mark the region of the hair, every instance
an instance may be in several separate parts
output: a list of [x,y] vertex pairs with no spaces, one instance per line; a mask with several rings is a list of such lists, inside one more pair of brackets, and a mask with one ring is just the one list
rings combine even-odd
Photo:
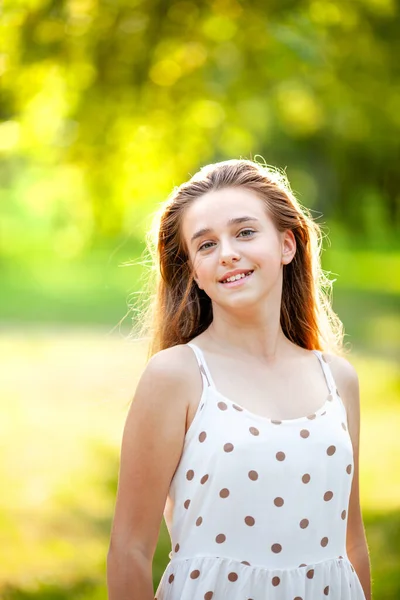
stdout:
[[280,322],[285,336],[300,347],[311,350],[315,349],[343,355],[343,344],[344,332],[342,323],[331,307],[332,283],[321,267],[322,235],[321,227],[314,221],[309,210],[300,205],[291,190],[285,173],[275,168],[246,159],[232,159],[204,166],[187,181],[176,187],[154,215],[152,225],[146,236],[147,246],[152,262],[146,305],[140,316],[140,336],[149,339],[148,358],[163,349],[186,343],[207,329],[213,320],[212,302],[206,293],[197,286],[182,233],[183,215],[192,202],[209,192],[231,187],[240,188],[254,192],[264,203],[266,209],[278,231],[292,230],[296,241],[296,253],[291,262],[283,266],[283,277]]

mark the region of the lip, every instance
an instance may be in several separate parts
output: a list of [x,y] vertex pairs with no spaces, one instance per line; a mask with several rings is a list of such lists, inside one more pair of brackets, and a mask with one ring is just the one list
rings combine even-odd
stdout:
[[230,277],[243,273],[247,273],[250,271],[254,271],[251,269],[236,269],[226,273],[219,281],[221,284],[222,282],[222,281]]
[[[254,271],[248,275],[232,282],[224,283],[220,282],[221,285],[228,288],[233,287],[237,287],[243,285],[246,281],[250,279],[254,272]],[[238,273],[242,273],[246,271],[241,271]],[[247,272],[248,272],[252,270],[247,270]]]

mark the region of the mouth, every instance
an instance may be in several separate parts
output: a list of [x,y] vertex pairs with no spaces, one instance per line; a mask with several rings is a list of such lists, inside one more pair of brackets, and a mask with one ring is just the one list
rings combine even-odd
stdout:
[[241,277],[232,281],[220,281],[219,283],[225,287],[237,287],[244,284],[252,275],[254,271],[253,270],[249,271],[244,275],[241,275]]

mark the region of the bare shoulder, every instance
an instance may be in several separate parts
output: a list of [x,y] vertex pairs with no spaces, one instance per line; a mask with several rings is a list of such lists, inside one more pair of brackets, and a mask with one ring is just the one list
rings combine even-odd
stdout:
[[[135,395],[134,402],[140,403],[145,401],[149,409],[156,408],[151,406],[154,403],[160,404],[157,408],[163,410],[176,411],[181,415],[183,406],[187,410],[193,384],[196,380],[196,359],[192,350],[184,344],[180,344],[160,351],[150,358],[139,380]],[[168,398],[168,406],[163,402],[163,398]]]
[[121,548],[124,552],[131,548],[136,548],[150,560],[153,556],[156,546],[159,529],[171,482],[180,461],[185,441],[185,428],[188,403],[193,385],[192,379],[196,365],[196,360],[191,349],[182,345],[159,351],[150,358],[138,382],[126,420],[123,434],[117,499],[112,531],[110,548]]
[[323,353],[323,357],[325,361],[331,369],[336,385],[338,391],[345,404],[348,411],[355,412],[357,413],[359,409],[359,379],[357,371],[352,363],[344,357],[329,353]]
[[156,376],[162,379],[176,381],[181,383],[185,382],[189,382],[194,372],[194,367],[196,363],[193,352],[186,344],[179,344],[172,347],[159,351],[150,358],[146,366],[144,373],[148,377]]
[[175,346],[162,350],[153,355],[148,362],[138,383],[133,403],[137,405],[136,410],[145,413],[156,413],[161,423],[165,425],[166,411],[172,418],[181,420],[184,416],[185,430],[187,429],[187,423],[196,401],[201,394],[202,383],[195,355],[192,349],[185,344],[180,344]]

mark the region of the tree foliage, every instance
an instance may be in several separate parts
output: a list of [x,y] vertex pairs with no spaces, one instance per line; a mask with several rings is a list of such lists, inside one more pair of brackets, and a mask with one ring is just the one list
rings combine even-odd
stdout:
[[395,231],[399,224],[400,171],[399,164],[400,96],[399,67],[399,8],[395,0],[279,0],[245,2],[237,0],[14,0],[3,16],[0,152],[2,157],[0,193],[3,226],[0,253],[8,253],[15,240],[28,239],[38,245],[49,234],[56,252],[77,254],[93,239],[133,232],[141,236],[149,212],[177,185],[204,164],[226,158],[263,156],[267,162],[285,169],[301,202],[342,223],[349,230],[370,236]]

